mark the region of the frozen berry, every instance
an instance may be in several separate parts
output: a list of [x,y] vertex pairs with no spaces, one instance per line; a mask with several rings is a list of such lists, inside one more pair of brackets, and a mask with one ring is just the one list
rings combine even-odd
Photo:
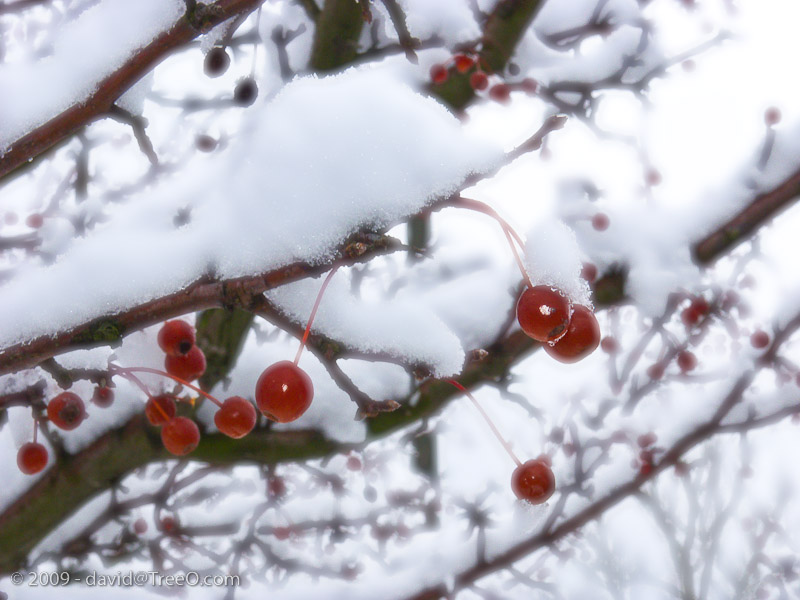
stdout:
[[167,451],[176,456],[183,456],[193,451],[199,443],[200,435],[198,427],[191,419],[184,417],[175,417],[168,422],[161,430],[161,436],[163,444]]
[[561,362],[568,363],[577,362],[592,353],[599,345],[601,336],[598,322],[592,310],[582,305],[575,305],[571,319],[564,335],[551,344],[545,344],[544,347],[548,354]]
[[230,58],[224,47],[218,46],[213,46],[205,56],[204,63],[204,71],[207,76],[212,77],[218,77],[225,73],[230,64]]
[[195,330],[191,325],[181,320],[171,320],[164,323],[158,333],[157,340],[159,346],[168,356],[180,356],[188,354],[195,343]]
[[511,484],[512,489],[517,497],[533,504],[541,504],[548,500],[555,491],[555,479],[552,471],[548,465],[540,459],[532,459],[520,465],[513,471]]
[[270,419],[282,423],[296,420],[307,410],[311,403],[313,396],[313,386],[310,378],[305,372],[290,361],[281,361],[267,368],[258,379],[256,386],[256,403],[261,412]]
[[173,396],[166,394],[150,397],[146,403],[145,408],[145,416],[150,423],[155,426],[162,426],[170,420],[175,417],[177,411],[175,401]]
[[252,431],[256,423],[257,413],[252,403],[243,398],[238,396],[234,396],[226,399],[216,413],[214,419],[215,424],[220,432],[232,438],[237,439],[243,437]]
[[520,297],[517,306],[517,316],[520,326],[527,335],[540,342],[553,341],[562,335],[566,330],[570,320],[571,307],[568,299],[557,289],[544,285],[539,285],[532,288],[527,288]]
[[72,430],[78,427],[86,416],[85,406],[83,400],[75,394],[70,392],[63,392],[51,400],[47,407],[47,414],[50,421],[59,428],[65,430]]
[[44,445],[36,442],[29,442],[22,445],[19,450],[17,456],[17,463],[18,467],[22,473],[29,475],[35,474],[43,470],[47,464],[48,460],[48,452]]
[[165,358],[165,370],[171,375],[185,381],[190,382],[198,378],[205,372],[206,366],[205,356],[199,347],[193,346],[186,355],[178,356],[167,355]]

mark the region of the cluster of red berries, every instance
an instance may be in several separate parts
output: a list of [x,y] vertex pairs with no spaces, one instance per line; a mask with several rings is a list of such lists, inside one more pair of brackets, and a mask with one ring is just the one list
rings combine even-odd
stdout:
[[511,91],[520,90],[530,94],[536,93],[538,86],[537,82],[529,77],[515,83],[502,82],[489,86],[489,75],[491,71],[480,55],[471,55],[463,53],[454,54],[446,63],[437,63],[431,67],[429,74],[433,84],[440,85],[447,81],[452,71],[465,75],[469,72],[469,84],[475,92],[488,90],[488,96],[493,100],[504,103],[509,101]]
[[517,319],[523,331],[533,339],[542,343],[548,354],[560,362],[569,363],[577,362],[592,353],[600,343],[600,328],[592,309],[582,305],[573,305],[563,292],[553,287],[545,285],[537,285],[526,289],[520,297],[517,306]]
[[157,336],[158,345],[166,354],[164,366],[167,373],[185,381],[194,381],[204,373],[206,368],[206,361],[204,353],[195,343],[195,332],[193,327],[184,321],[180,320],[172,320],[164,323]]

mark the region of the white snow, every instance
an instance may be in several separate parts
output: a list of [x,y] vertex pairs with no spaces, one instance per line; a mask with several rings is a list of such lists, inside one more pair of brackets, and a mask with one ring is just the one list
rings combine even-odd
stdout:
[[160,34],[169,29],[185,10],[185,4],[180,0],[103,0],[85,11],[72,22],[60,26],[52,45],[52,54],[40,59],[31,52],[19,61],[0,64],[0,156],[18,139],[72,106],[82,103],[96,90],[99,83],[123,64],[137,50],[147,45]]

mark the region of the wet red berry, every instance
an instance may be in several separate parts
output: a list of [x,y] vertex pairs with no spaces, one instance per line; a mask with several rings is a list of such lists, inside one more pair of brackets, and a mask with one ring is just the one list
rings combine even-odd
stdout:
[[682,372],[686,373],[695,369],[698,362],[696,356],[692,352],[688,351],[681,351],[678,355],[677,359],[677,363]]
[[191,419],[184,417],[176,417],[167,422],[161,430],[161,436],[163,444],[167,451],[174,455],[181,456],[185,455],[193,451],[199,443],[200,435],[198,427]]
[[75,394],[70,392],[63,392],[51,400],[47,407],[47,414],[50,421],[59,428],[65,430],[72,430],[78,427],[86,416],[85,406],[83,400]]
[[18,467],[22,473],[30,475],[38,473],[44,469],[48,461],[48,452],[44,445],[34,442],[29,442],[22,445],[19,450],[17,456],[17,463]]
[[555,490],[555,479],[552,471],[548,465],[540,459],[534,459],[526,462],[516,468],[512,475],[511,486],[516,496],[533,504],[541,504],[548,500],[553,494]]
[[528,288],[521,295],[517,305],[517,316],[520,326],[527,335],[540,342],[553,341],[565,333],[570,320],[571,307],[569,300],[558,290],[549,286],[541,285]]
[[216,413],[214,419],[215,424],[219,431],[228,436],[235,439],[241,438],[248,434],[255,427],[257,416],[256,410],[252,403],[243,398],[238,396],[234,396],[226,399]]
[[599,345],[601,336],[598,322],[592,310],[582,305],[576,305],[573,310],[572,317],[564,335],[551,344],[545,344],[544,347],[548,354],[560,362],[569,363],[577,362],[592,353]]
[[600,346],[603,351],[609,354],[614,354],[619,352],[619,345],[616,339],[610,336],[605,336],[601,341]]
[[598,231],[604,231],[609,228],[610,222],[608,216],[603,213],[598,213],[592,217],[591,222],[594,229]]
[[281,361],[267,368],[258,379],[256,386],[256,403],[260,411],[271,420],[284,423],[296,420],[307,410],[311,403],[313,396],[313,386],[310,378],[305,372],[290,361]]
[[169,356],[182,356],[189,353],[195,343],[195,331],[193,327],[184,321],[180,320],[172,320],[164,323],[158,333],[157,340],[159,347]]
[[187,354],[182,356],[175,356],[167,355],[165,358],[165,369],[169,374],[188,382],[195,380],[205,372],[206,366],[205,356],[198,346],[193,346]]
[[156,396],[150,397],[145,406],[145,416],[152,425],[157,426],[162,426],[176,416],[176,404],[173,396],[166,394]]

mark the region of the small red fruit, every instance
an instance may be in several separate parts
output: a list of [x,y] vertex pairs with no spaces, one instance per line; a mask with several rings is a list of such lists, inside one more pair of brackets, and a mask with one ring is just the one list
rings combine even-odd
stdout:
[[83,400],[75,394],[70,392],[63,392],[51,400],[47,407],[47,415],[51,422],[62,430],[72,430],[78,427],[86,416],[85,406]]
[[582,268],[580,275],[585,280],[589,283],[593,283],[596,279],[598,274],[598,269],[594,264],[590,263],[583,263]]
[[603,351],[609,354],[614,354],[619,352],[619,345],[616,339],[610,336],[605,336],[601,341],[600,346]]
[[503,83],[498,83],[500,84],[496,84],[489,89],[489,97],[497,102],[504,103],[508,103],[510,100],[510,90],[509,86]]
[[362,467],[362,463],[360,459],[356,456],[349,456],[346,462],[346,466],[349,470],[354,471],[359,471]]
[[569,300],[557,289],[544,285],[527,288],[521,295],[517,305],[517,316],[520,326],[527,335],[540,342],[554,341],[566,331],[570,321],[571,306]]
[[145,406],[145,413],[146,417],[151,424],[155,426],[162,426],[176,416],[176,405],[173,396],[166,394],[156,396],[150,397]]
[[598,213],[592,217],[591,222],[594,229],[598,231],[604,231],[609,228],[610,222],[608,216],[603,213]]
[[770,341],[769,335],[765,332],[761,330],[757,330],[751,335],[750,340],[752,347],[757,349],[761,349],[765,348],[769,345]]
[[538,82],[531,78],[524,78],[520,83],[520,88],[524,91],[529,94],[535,94],[538,89]]
[[270,419],[282,423],[294,421],[300,417],[310,406],[313,396],[313,385],[310,378],[305,372],[290,361],[281,361],[267,368],[258,379],[256,386],[256,403],[261,412]]
[[475,63],[474,59],[466,55],[462,54],[458,54],[454,56],[454,64],[456,69],[461,73],[465,73],[471,69]]
[[684,309],[681,314],[681,318],[684,324],[688,327],[690,327],[697,323],[702,317],[708,313],[710,307],[707,301],[701,297],[692,299],[690,306]]
[[192,346],[191,350],[185,356],[175,356],[167,355],[165,358],[165,369],[169,374],[186,381],[190,382],[198,378],[205,372],[206,366],[205,356],[198,346]]
[[664,366],[660,363],[656,363],[647,368],[647,373],[648,377],[652,380],[658,380],[662,378],[664,374]]
[[686,373],[696,368],[698,362],[696,356],[692,352],[688,351],[681,351],[678,355],[677,359],[677,363],[682,372]]
[[180,320],[172,320],[164,323],[159,332],[157,338],[159,347],[169,356],[182,356],[189,353],[195,343],[195,331],[193,327],[184,321]]
[[440,64],[436,64],[431,67],[430,72],[430,77],[432,82],[436,84],[440,84],[445,82],[448,78],[448,70],[444,65]]
[[541,504],[548,500],[553,494],[555,490],[555,479],[552,471],[548,465],[540,459],[532,459],[518,466],[512,474],[511,486],[516,496],[533,504]]
[[767,126],[773,126],[780,122],[781,118],[781,112],[778,108],[774,107],[769,107],[765,112],[764,119]]
[[48,460],[48,452],[44,445],[34,442],[29,442],[22,445],[18,451],[17,460],[18,467],[22,473],[29,475],[35,474],[43,470],[47,464]]
[[577,362],[592,353],[599,346],[601,335],[599,325],[593,311],[587,307],[580,305],[575,305],[572,316],[565,334],[552,344],[545,344],[544,347],[548,354],[560,362],[569,363]]
[[198,427],[191,419],[184,417],[175,417],[168,422],[161,430],[161,435],[162,441],[167,451],[174,455],[181,456],[185,455],[193,451],[199,443],[200,437],[200,433]]
[[106,386],[99,386],[95,388],[92,399],[93,403],[98,407],[105,408],[111,406],[114,400],[114,390]]
[[37,213],[33,213],[26,218],[26,225],[31,228],[36,229],[41,228],[44,222],[42,214]]
[[215,424],[220,432],[234,439],[238,439],[243,437],[252,431],[256,423],[257,414],[253,405],[244,398],[236,396],[226,399],[215,415],[214,420]]
[[141,535],[147,531],[148,527],[147,522],[142,518],[138,518],[133,524],[133,530],[136,534]]
[[475,71],[470,77],[470,85],[474,90],[479,91],[485,90],[489,84],[488,77],[485,72],[481,71]]

